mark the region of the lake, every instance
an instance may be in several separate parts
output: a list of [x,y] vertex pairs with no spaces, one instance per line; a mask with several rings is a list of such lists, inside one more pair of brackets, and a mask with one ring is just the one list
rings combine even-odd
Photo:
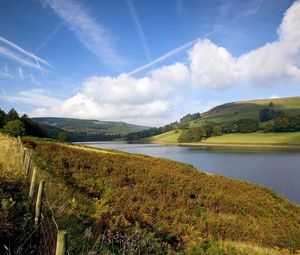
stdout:
[[79,144],[100,148],[114,149],[131,153],[138,153],[156,157],[160,157],[174,160],[190,164],[202,171],[221,175],[232,178],[244,180],[271,188],[279,193],[283,195],[291,201],[300,204],[300,151],[293,149],[246,148],[210,147],[174,146],[170,145],[150,144],[130,144],[123,142],[87,142]]

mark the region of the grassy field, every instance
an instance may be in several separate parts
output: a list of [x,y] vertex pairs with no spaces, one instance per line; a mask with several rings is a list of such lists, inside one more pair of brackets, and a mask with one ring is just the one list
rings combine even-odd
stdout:
[[[288,98],[269,99],[259,100],[242,101],[230,103],[217,106],[206,112],[201,115],[201,119],[190,122],[190,127],[195,127],[203,125],[207,121],[223,122],[226,121],[235,121],[241,119],[246,119],[248,118],[258,120],[259,110],[269,107],[277,111],[283,111],[290,115],[300,115],[300,97],[290,97]],[[300,132],[271,133],[267,133],[255,132],[257,133],[241,134],[234,133],[232,134],[225,134],[221,136],[211,137],[196,144],[233,144],[254,145],[258,144],[279,145],[300,145]],[[181,132],[170,131],[165,133],[144,139],[144,141],[160,143],[176,144]],[[273,106],[269,106],[272,101]]]
[[217,136],[211,137],[205,140],[201,141],[202,144],[208,144],[206,143],[213,144],[260,144],[283,145],[300,145],[300,132],[293,132],[271,133],[264,133],[257,132],[253,133],[243,134],[239,133],[227,134],[221,136]]
[[174,130],[162,134],[150,137],[151,138],[142,139],[142,141],[154,142],[167,143],[178,143],[178,141],[177,140],[179,136],[179,132],[177,132]]
[[190,126],[198,126],[202,124],[206,120],[220,122],[227,121],[231,121],[239,119],[243,119],[248,118],[258,120],[258,114],[261,109],[268,107],[270,102],[274,104],[271,108],[277,111],[280,110],[290,115],[296,115],[300,114],[300,97],[291,97],[287,98],[269,99],[258,100],[240,101],[238,102],[228,103],[215,107],[208,111],[202,114],[202,119],[193,122]]
[[[300,208],[270,190],[259,186],[214,175],[207,175],[188,165],[168,160],[110,150],[106,150],[28,139],[24,142],[33,152],[34,163],[38,168],[38,179],[46,179],[45,194],[48,204],[60,228],[69,230],[69,254],[162,254],[217,255],[221,254],[234,255],[256,254],[261,255],[271,254],[275,255],[284,254],[300,249]],[[16,165],[21,167],[15,139],[0,137],[0,164],[2,169],[0,183],[0,196],[13,197],[25,200],[20,189],[28,190],[18,183],[18,179],[24,184],[24,176],[21,170],[14,170]],[[12,185],[16,180],[13,190],[3,192],[5,185],[9,179]],[[15,199],[15,206],[22,201]],[[10,177],[15,174],[16,179]]]
[[[51,180],[52,188],[48,187],[48,198],[53,207],[55,214],[60,216],[58,220],[59,225],[68,228],[73,237],[72,242],[73,252],[78,252],[76,245],[83,245],[86,250],[93,249],[107,252],[112,250],[112,245],[117,249],[128,243],[127,254],[136,254],[131,243],[139,246],[143,254],[151,248],[151,254],[244,254],[238,250],[259,246],[269,249],[277,247],[288,248],[291,244],[298,249],[300,232],[300,209],[268,189],[262,188],[258,186],[213,175],[207,175],[187,165],[164,159],[151,158],[146,156],[84,148],[77,146],[64,145],[49,142],[27,141],[26,145],[34,149],[36,159],[43,173],[43,178]],[[219,253],[198,253],[202,249],[219,250]],[[89,240],[82,237],[89,230]],[[106,241],[95,245],[97,238]],[[266,254],[261,247],[259,254]],[[122,240],[114,239],[117,235]],[[221,240],[229,241],[223,244]],[[287,252],[281,250],[281,254]],[[237,241],[239,245],[233,243]]]
[[[249,133],[245,134],[237,133],[229,134],[225,134],[221,136],[217,136],[211,137],[202,141],[198,143],[188,143],[192,145],[195,144],[203,145],[208,144],[233,144],[242,145],[240,144],[247,145],[277,145],[296,146],[294,145],[300,146],[300,132],[292,132],[270,133],[256,132],[254,133]],[[177,140],[180,134],[174,131],[170,131],[163,134],[151,137],[145,141],[156,143],[164,143],[177,144],[178,142]]]

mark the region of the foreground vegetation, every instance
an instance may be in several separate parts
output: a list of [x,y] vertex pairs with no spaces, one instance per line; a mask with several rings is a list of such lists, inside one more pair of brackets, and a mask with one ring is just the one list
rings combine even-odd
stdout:
[[20,151],[17,145],[17,140],[7,136],[0,135],[0,254],[17,254],[18,249],[25,241],[32,229],[32,219],[28,201],[27,202],[28,192],[28,185],[22,167]]
[[[59,226],[68,229],[70,236],[70,252],[75,254],[93,252],[104,254],[260,254],[287,254],[300,248],[300,209],[268,189],[250,184],[200,172],[191,166],[164,159],[154,158],[115,151],[91,149],[90,148],[37,140],[26,140],[25,145],[34,151],[34,160],[39,168],[38,177],[46,179],[47,197]],[[2,158],[0,162],[5,167],[6,158]],[[8,176],[3,172],[4,179]]]

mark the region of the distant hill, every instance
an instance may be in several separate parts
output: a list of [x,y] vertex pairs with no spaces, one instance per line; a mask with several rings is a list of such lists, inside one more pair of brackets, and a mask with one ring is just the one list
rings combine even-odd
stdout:
[[[182,124],[188,127],[194,127],[203,126],[208,121],[220,123],[231,122],[235,122],[242,119],[251,119],[259,122],[260,130],[267,122],[260,122],[259,118],[259,114],[262,109],[269,109],[277,113],[281,112],[290,116],[300,116],[300,96],[296,97],[292,97],[271,99],[254,100],[233,102],[227,103],[214,107],[208,111],[201,114],[200,118],[189,121],[187,123],[177,122],[173,123],[173,130],[167,130],[168,132],[159,133],[159,134],[144,138],[143,140],[159,143],[177,143],[182,131]],[[259,138],[259,143],[270,144],[299,144],[299,135],[285,132],[284,134],[272,134],[266,135],[266,133],[262,133],[258,136],[256,132],[250,135],[240,134],[223,134],[223,136],[217,136],[203,140],[203,142],[210,143],[250,143],[258,143],[255,137]],[[272,140],[268,138],[272,136]]]
[[201,114],[203,120],[207,120],[220,122],[225,121],[230,121],[249,118],[251,119],[258,120],[259,111],[265,108],[269,107],[277,111],[282,111],[290,115],[296,115],[300,114],[300,96],[296,97],[292,97],[271,99],[254,100],[233,102],[228,103],[217,106],[204,113]]
[[39,123],[47,130],[51,137],[56,138],[60,132],[65,131],[68,133],[68,137],[70,141],[89,141],[106,140],[110,140],[117,139],[125,137],[128,133],[142,131],[150,128],[150,127],[135,125],[122,122],[105,121],[68,118],[43,117],[32,118]]

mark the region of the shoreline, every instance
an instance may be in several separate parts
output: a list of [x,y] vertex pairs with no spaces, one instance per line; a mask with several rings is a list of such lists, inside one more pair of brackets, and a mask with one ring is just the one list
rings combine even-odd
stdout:
[[200,147],[234,147],[253,148],[282,148],[295,149],[299,149],[300,151],[300,143],[299,145],[281,144],[260,144],[236,143],[172,143],[164,142],[146,141],[146,140],[142,142],[154,144],[161,144],[168,145],[181,146]]

